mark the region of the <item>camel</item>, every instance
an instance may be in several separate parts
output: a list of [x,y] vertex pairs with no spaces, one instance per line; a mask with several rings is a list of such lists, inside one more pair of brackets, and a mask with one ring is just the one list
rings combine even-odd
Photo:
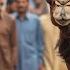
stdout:
[[46,0],[50,5],[50,11],[51,15],[50,13],[51,17],[51,20],[54,25],[58,27],[59,27],[60,31],[60,38],[57,45],[56,44],[56,49],[58,45],[59,49],[59,51],[61,58],[63,58],[65,60],[68,70],[70,70],[70,0]]

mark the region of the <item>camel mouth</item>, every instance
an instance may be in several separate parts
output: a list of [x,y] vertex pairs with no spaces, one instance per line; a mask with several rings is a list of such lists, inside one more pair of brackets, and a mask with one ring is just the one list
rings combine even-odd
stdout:
[[58,24],[62,26],[66,26],[70,24],[70,19],[66,20],[68,19],[59,19],[61,20],[56,19],[55,20],[57,23]]

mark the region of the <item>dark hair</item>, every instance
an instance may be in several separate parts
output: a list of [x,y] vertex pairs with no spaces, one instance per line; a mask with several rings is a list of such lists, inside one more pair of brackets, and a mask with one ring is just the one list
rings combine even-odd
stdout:
[[16,1],[17,0],[7,0],[7,5],[11,5],[12,3]]

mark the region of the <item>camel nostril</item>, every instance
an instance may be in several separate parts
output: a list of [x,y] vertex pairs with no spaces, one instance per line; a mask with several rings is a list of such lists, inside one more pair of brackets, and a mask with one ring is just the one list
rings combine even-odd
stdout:
[[65,12],[64,8],[62,8],[60,16],[63,18],[65,17]]

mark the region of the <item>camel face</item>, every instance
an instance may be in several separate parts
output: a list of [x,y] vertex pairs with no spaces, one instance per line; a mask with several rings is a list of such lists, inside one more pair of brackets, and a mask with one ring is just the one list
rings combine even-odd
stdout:
[[51,0],[54,1],[54,5],[53,3],[54,6],[52,8],[52,15],[56,23],[62,26],[65,26],[70,24],[70,0]]

